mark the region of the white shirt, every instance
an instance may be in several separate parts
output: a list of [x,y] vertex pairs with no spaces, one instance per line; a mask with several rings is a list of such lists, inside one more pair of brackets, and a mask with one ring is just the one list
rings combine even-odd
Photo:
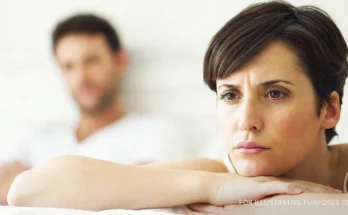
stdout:
[[12,150],[0,159],[0,164],[5,162],[14,161],[20,161],[30,166],[36,166],[54,157],[65,155],[82,155],[117,163],[128,164],[135,164],[139,162],[144,162],[163,161],[169,159],[187,157],[189,153],[189,148],[182,134],[176,130],[174,126],[167,121],[156,118],[133,115],[129,115],[105,127],[91,135],[81,142],[76,141],[75,125],[59,125],[47,127],[41,130],[37,133],[32,133],[31,137],[26,138]]

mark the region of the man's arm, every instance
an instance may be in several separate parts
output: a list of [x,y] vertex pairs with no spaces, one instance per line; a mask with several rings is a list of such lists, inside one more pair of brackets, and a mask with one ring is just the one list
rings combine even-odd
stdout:
[[17,175],[18,175],[29,168],[28,167],[20,162],[13,162],[5,164],[4,164],[0,166],[0,205],[7,205],[7,199],[6,201],[7,194],[13,181]]

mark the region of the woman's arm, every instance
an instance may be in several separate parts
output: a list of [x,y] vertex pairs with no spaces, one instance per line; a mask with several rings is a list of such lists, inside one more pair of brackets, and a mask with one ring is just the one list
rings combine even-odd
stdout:
[[[57,207],[91,210],[120,209],[135,209],[168,207],[201,202],[219,205],[238,204],[239,199],[260,199],[270,195],[284,193],[297,194],[302,191],[294,189],[302,186],[298,184],[287,182],[268,177],[245,178],[236,174],[204,172],[205,168],[215,169],[215,163],[208,164],[208,160],[202,159],[203,163],[199,164],[199,159],[184,161],[177,161],[173,163],[139,166],[122,165],[85,157],[75,156],[66,156],[49,161],[43,165],[24,172],[16,178],[9,192],[8,201],[9,205],[22,206]],[[321,185],[314,185],[315,189],[327,192],[329,188]],[[195,168],[202,171],[186,170],[189,168]],[[181,168],[181,170],[175,169],[166,169],[165,165],[171,168]]]
[[28,167],[20,162],[12,162],[1,165],[0,166],[0,205],[7,205],[7,202],[6,197],[9,189],[12,183],[16,176],[20,174],[22,172],[28,169]]
[[[85,157],[71,156],[66,156],[49,161],[40,167],[35,168],[25,172],[16,178],[9,192],[8,201],[9,205],[26,206],[55,207],[73,208],[91,210],[100,210],[120,208],[125,209],[135,209],[165,207],[197,202],[208,202],[210,194],[214,189],[215,184],[210,182],[214,176],[211,172],[178,170],[157,168],[167,166],[171,168],[180,167],[181,161],[161,165],[157,164],[138,166],[122,165]],[[195,160],[191,160],[189,166],[194,167]],[[212,169],[214,165],[208,167]]]
[[224,164],[218,160],[202,158],[191,158],[189,159],[182,159],[167,161],[168,162],[152,163],[144,165],[143,164],[144,167],[159,168],[171,169],[184,170],[205,171],[205,172],[226,173],[228,172]]

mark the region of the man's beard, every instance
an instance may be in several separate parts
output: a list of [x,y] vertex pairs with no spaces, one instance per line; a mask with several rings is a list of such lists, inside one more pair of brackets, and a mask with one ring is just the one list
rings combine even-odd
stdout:
[[101,113],[107,109],[112,107],[113,104],[116,96],[116,93],[114,89],[113,89],[103,93],[99,99],[98,103],[95,106],[91,107],[85,106],[77,101],[79,100],[75,98],[75,100],[77,103],[79,107],[81,112],[92,114],[97,114]]

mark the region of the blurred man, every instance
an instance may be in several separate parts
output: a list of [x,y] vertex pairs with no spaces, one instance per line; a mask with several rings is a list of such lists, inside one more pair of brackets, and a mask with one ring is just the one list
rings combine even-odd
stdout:
[[39,133],[25,140],[24,144],[5,159],[6,163],[0,164],[0,204],[6,204],[6,196],[8,189],[16,175],[29,168],[38,165],[47,160],[60,155],[73,154],[88,156],[113,162],[128,164],[140,164],[173,158],[184,157],[188,152],[188,148],[181,137],[170,124],[153,118],[127,114],[120,101],[121,83],[122,78],[127,68],[127,57],[125,51],[122,47],[116,32],[105,19],[89,14],[81,14],[69,18],[59,23],[53,31],[52,40],[54,54],[60,67],[70,93],[78,105],[80,113],[79,121],[72,126],[60,125],[52,127],[47,127]]

